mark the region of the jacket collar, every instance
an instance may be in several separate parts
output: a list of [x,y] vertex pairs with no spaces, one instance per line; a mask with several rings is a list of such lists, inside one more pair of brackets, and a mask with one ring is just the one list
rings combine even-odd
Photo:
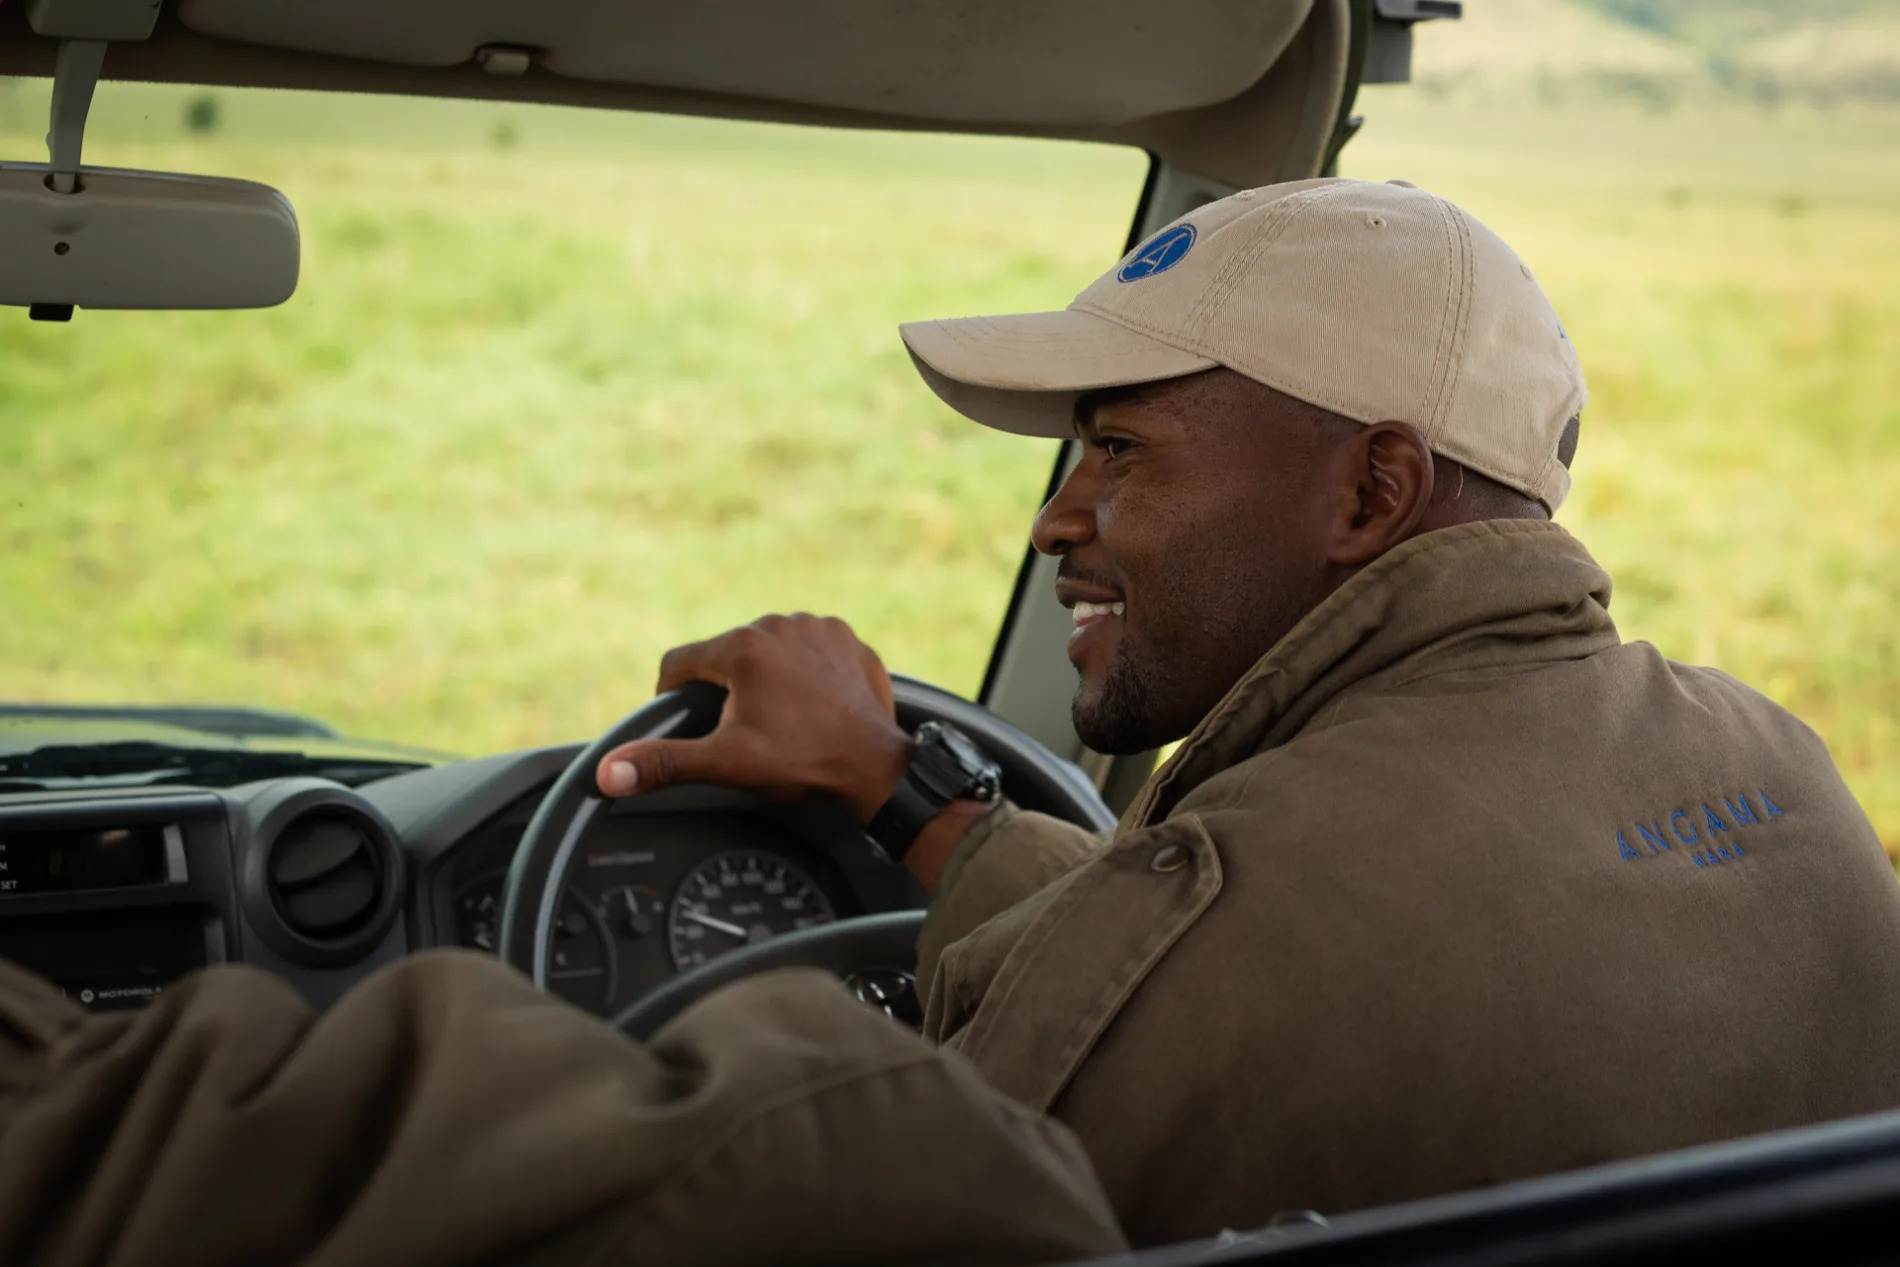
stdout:
[[1368,565],[1317,606],[1244,675],[1146,784],[1122,819],[1122,831],[1162,820],[1191,789],[1240,761],[1289,741],[1329,702],[1354,688],[1458,669],[1581,658],[1618,644],[1617,632],[1608,614],[1611,581],[1579,542],[1559,526],[1540,520],[1493,520],[1461,525],[1412,538]]

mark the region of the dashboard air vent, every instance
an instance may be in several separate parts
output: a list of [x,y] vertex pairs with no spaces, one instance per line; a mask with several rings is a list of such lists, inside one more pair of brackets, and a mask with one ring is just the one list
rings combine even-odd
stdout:
[[321,942],[351,937],[371,922],[383,907],[386,866],[382,844],[366,825],[348,814],[314,811],[297,818],[285,827],[270,854],[267,873],[271,896],[285,924],[300,936]]

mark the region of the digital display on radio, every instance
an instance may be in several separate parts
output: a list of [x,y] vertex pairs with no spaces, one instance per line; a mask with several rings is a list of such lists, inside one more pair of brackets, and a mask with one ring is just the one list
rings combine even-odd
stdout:
[[132,826],[99,829],[7,831],[0,827],[0,894],[40,894],[166,883],[169,877],[167,828],[163,826]]

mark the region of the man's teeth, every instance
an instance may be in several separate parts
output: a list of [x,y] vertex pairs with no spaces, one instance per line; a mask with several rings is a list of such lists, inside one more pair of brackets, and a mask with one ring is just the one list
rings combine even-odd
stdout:
[[1101,603],[1077,602],[1073,607],[1073,621],[1078,625],[1090,619],[1112,615],[1119,616],[1124,614],[1125,602]]

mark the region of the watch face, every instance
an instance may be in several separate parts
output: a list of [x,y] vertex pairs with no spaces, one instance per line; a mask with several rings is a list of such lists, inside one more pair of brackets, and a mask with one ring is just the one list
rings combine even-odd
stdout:
[[940,729],[941,739],[965,768],[974,770],[991,764],[987,756],[980,751],[968,737],[952,727],[945,726]]
[[993,799],[999,786],[998,771],[995,762],[966,736],[952,726],[938,725],[936,737],[959,768],[965,786],[958,794],[983,799]]

